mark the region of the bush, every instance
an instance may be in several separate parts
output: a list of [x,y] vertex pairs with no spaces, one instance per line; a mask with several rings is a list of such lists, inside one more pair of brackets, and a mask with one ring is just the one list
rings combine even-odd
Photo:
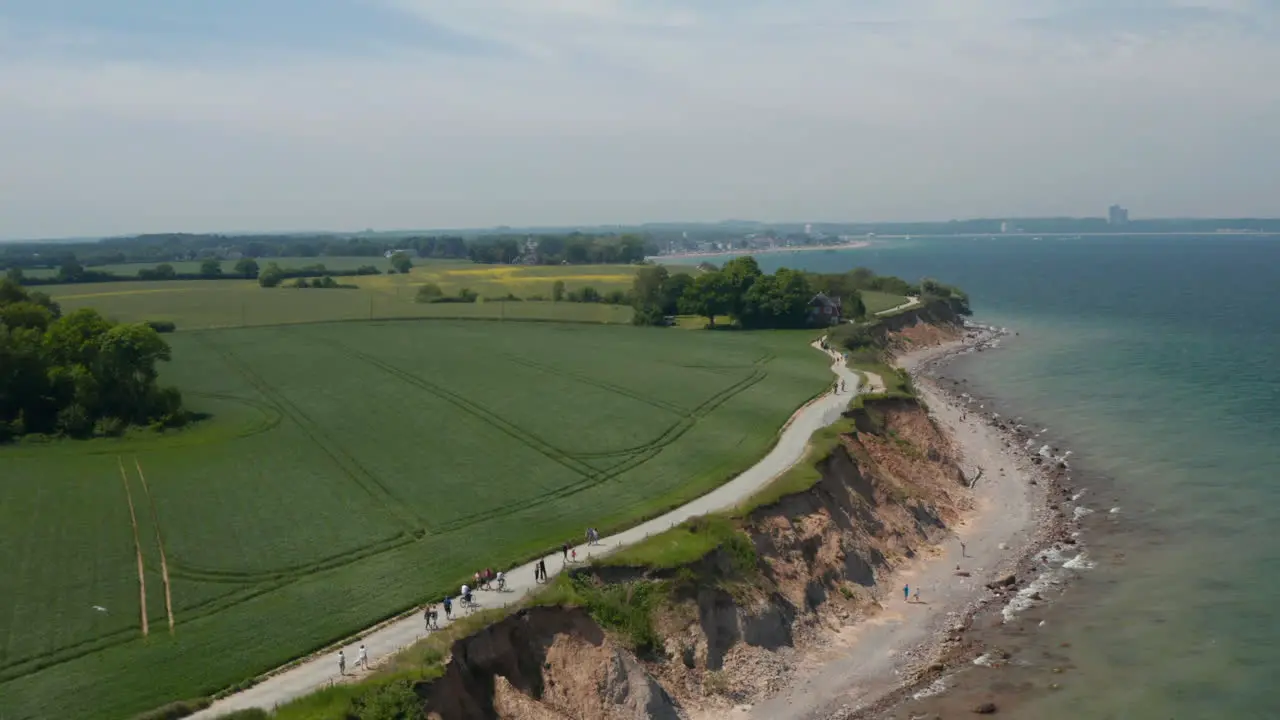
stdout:
[[270,714],[259,708],[251,708],[232,712],[233,713],[220,715],[217,720],[269,720]]
[[146,324],[158,333],[173,333],[176,329],[176,323],[169,321],[147,321]]
[[102,437],[118,437],[123,435],[128,426],[127,422],[119,418],[111,417],[106,417],[98,420],[94,425],[93,434]]
[[415,296],[415,302],[422,303],[428,303],[435,302],[444,296],[443,290],[436,283],[428,283],[420,286]]
[[136,716],[134,720],[175,720],[186,717],[206,708],[212,703],[206,698],[173,702]]
[[57,415],[57,424],[58,430],[69,437],[80,438],[89,435],[93,429],[94,423],[87,409],[76,402],[60,410]]
[[352,704],[352,709],[359,720],[416,720],[424,715],[422,702],[414,691],[411,683],[406,680],[397,680],[375,688],[354,700]]

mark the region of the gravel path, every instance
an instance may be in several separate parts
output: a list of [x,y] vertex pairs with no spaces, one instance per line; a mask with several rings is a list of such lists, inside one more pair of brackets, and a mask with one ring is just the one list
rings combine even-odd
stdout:
[[[703,496],[662,516],[612,536],[603,538],[596,545],[575,547],[580,561],[635,543],[696,516],[725,509],[750,496],[803,458],[811,435],[817,430],[836,421],[847,406],[852,392],[837,393],[829,392],[813,400],[797,411],[783,427],[776,445],[760,462],[734,479]],[[276,672],[253,687],[218,700],[210,707],[191,716],[195,718],[212,718],[241,709],[256,708],[268,709],[344,680],[338,672],[336,655],[339,649],[345,650],[349,678],[358,678],[363,671],[351,675],[361,642],[367,647],[371,664],[376,668],[380,661],[426,636],[420,608],[409,614],[370,629],[358,636],[298,663]],[[480,608],[494,608],[517,602],[539,586],[534,581],[533,562],[507,571],[506,592],[480,591],[475,594]],[[828,353],[834,359],[831,371],[849,387],[858,388],[858,375],[845,367],[837,353]],[[547,558],[548,571],[555,575],[566,566],[559,555]],[[870,382],[883,388],[883,380],[868,372]],[[461,611],[455,603],[455,615]]]
[[[923,660],[932,641],[957,622],[987,594],[984,585],[1019,557],[1019,549],[1031,541],[1036,524],[1036,504],[1028,482],[1030,475],[1020,456],[1007,452],[1002,438],[994,428],[969,416],[962,420],[961,408],[946,402],[927,380],[917,380],[916,389],[943,430],[954,438],[964,459],[966,475],[972,479],[974,465],[982,470],[974,491],[975,509],[971,515],[952,528],[956,536],[881,581],[886,590],[879,612],[847,628],[819,656],[802,659],[797,681],[786,691],[752,708],[741,708],[730,716],[775,720],[811,720],[846,717],[897,689],[909,676],[909,670]],[[956,346],[952,344],[904,356],[898,363],[908,370]],[[904,585],[920,593],[920,602],[905,602],[901,592]],[[955,575],[957,566],[972,574],[968,577]]]

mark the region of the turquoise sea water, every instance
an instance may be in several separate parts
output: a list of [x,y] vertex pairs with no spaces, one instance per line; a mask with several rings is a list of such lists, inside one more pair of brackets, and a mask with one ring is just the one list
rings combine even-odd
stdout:
[[[1049,427],[1053,443],[1071,449],[1077,483],[1089,489],[1081,501],[1099,511],[1087,519],[1084,540],[1096,567],[1082,574],[1055,605],[1037,615],[1047,621],[1032,641],[1066,659],[1068,673],[1025,676],[1031,700],[1016,716],[1042,718],[1280,718],[1280,399],[1280,239],[1232,236],[1170,237],[935,239],[885,242],[866,249],[760,256],[765,270],[786,266],[835,272],[861,265],[914,279],[929,275],[969,290],[978,320],[1019,331],[1000,351],[971,356],[960,370],[979,389],[1007,407]],[[1052,680],[1062,689],[1041,692]]]

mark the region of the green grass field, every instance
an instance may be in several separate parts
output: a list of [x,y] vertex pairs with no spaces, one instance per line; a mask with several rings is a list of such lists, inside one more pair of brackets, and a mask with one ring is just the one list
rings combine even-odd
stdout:
[[907,302],[907,297],[894,294],[875,291],[863,290],[861,294],[864,306],[868,314],[870,315],[897,307]]
[[[288,323],[367,318],[372,297],[375,317],[411,318],[434,309],[497,317],[498,304],[423,306],[376,287],[353,291],[261,289],[253,283],[222,282],[54,286],[64,307],[96,306],[121,319],[173,319],[180,325],[162,381],[180,386],[190,407],[212,417],[180,433],[0,448],[0,579],[0,718],[122,718],[172,700],[208,694],[251,677],[456,587],[478,567],[504,567],[581,535],[584,526],[620,527],[700,495],[759,459],[793,410],[830,384],[826,360],[808,347],[809,332],[683,332],[621,325],[443,320]],[[507,303],[505,316],[560,318],[571,312],[630,311],[598,305]],[[143,557],[149,637],[140,635],[139,551]],[[175,632],[168,632],[163,569],[169,576]]]

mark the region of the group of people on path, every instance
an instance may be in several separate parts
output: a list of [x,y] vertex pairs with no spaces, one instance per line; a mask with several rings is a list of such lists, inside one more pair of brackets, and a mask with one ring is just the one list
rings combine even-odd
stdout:
[[[364,644],[360,644],[358,651],[358,656],[355,665],[356,668],[361,668],[367,671],[369,667],[368,653]],[[338,662],[340,675],[346,676],[346,658],[343,650],[339,650],[338,655]]]
[[[476,606],[472,591],[480,589],[504,591],[506,586],[505,573],[487,568],[473,574],[474,588],[464,583],[460,588],[459,599],[465,608]],[[427,632],[440,629],[439,613],[434,604],[429,604],[423,607],[423,615],[424,627]],[[546,583],[549,577],[545,558],[538,560],[534,566],[535,582]],[[561,548],[565,565],[577,562],[577,552],[570,542],[564,542]],[[446,622],[452,621],[454,597],[445,596],[440,604],[444,612]],[[355,668],[368,669],[368,655],[366,647],[362,643],[359,647]],[[596,528],[587,528],[586,533],[587,545],[598,545],[601,538]],[[340,675],[347,675],[345,651],[339,650],[337,657]]]

